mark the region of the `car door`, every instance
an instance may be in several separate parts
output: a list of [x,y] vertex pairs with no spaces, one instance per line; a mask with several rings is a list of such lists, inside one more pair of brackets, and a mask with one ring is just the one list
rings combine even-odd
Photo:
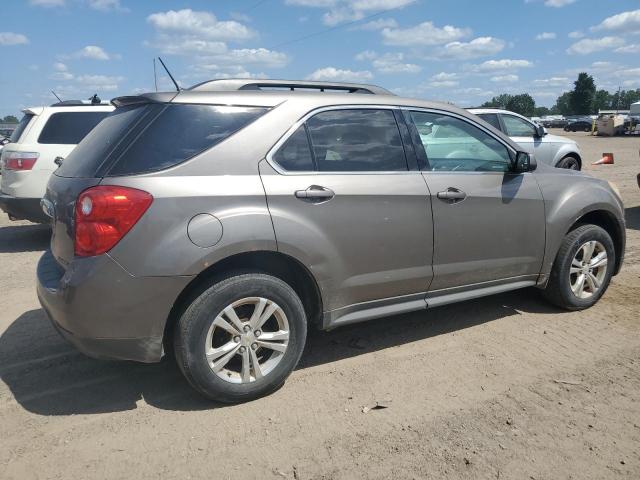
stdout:
[[283,137],[259,166],[274,227],[279,250],[301,261],[314,274],[322,294],[325,312],[336,311],[350,305],[359,304],[358,308],[366,308],[367,302],[390,298],[392,302],[422,302],[432,276],[432,214],[427,186],[416,165],[409,169],[398,124],[393,109],[357,107],[343,108],[334,107],[311,114]]
[[503,132],[510,137],[521,146],[523,150],[535,156],[536,160],[544,163],[551,164],[552,160],[548,142],[545,142],[544,137],[539,137],[534,124],[524,119],[514,115],[504,114],[500,114],[501,119],[503,126]]
[[414,136],[416,150],[431,194],[434,226],[434,251],[433,262],[434,276],[429,295],[460,287],[472,289],[481,287],[489,282],[506,282],[535,279],[540,271],[545,245],[545,216],[542,196],[533,173],[511,173],[511,151],[491,133],[464,117],[438,111],[414,111],[405,112]]

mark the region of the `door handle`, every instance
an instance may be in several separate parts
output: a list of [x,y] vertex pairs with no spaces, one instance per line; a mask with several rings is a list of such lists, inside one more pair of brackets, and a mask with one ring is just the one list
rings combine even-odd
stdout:
[[335,196],[335,193],[330,189],[316,185],[312,185],[305,190],[297,190],[294,194],[296,198],[313,202],[318,202],[325,201],[329,200]]
[[467,195],[466,193],[456,188],[450,187],[446,191],[442,191],[437,193],[437,198],[448,201],[448,203],[456,203],[461,201],[465,199]]

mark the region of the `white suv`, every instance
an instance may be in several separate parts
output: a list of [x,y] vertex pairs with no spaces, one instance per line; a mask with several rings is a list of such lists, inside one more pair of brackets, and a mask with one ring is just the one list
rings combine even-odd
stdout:
[[24,115],[18,126],[11,136],[11,142],[4,146],[0,160],[2,171],[0,187],[0,208],[6,212],[11,219],[23,219],[41,223],[48,223],[48,219],[40,207],[40,200],[44,195],[49,177],[58,167],[60,163],[91,130],[115,108],[111,104],[87,103],[79,101],[66,101],[43,107],[34,107],[23,110]]
[[486,108],[488,109],[469,109],[470,112],[478,116],[494,127],[510,137],[526,151],[535,156],[536,160],[555,167],[576,170],[581,170],[582,164],[581,152],[576,142],[565,137],[548,134],[545,128],[534,123],[522,115],[506,110]]

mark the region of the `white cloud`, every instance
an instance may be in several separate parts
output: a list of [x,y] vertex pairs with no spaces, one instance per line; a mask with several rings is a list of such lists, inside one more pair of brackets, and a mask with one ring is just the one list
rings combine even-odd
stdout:
[[367,60],[372,61],[372,65],[375,70],[382,73],[419,73],[423,68],[416,64],[406,62],[404,54],[400,52],[392,53],[387,53],[380,55],[373,51],[367,50],[356,55],[356,60],[362,61]]
[[488,72],[489,73],[509,71],[516,70],[522,68],[528,68],[533,66],[533,63],[527,60],[519,59],[502,59],[498,60],[489,60],[477,65],[470,66],[471,71],[482,73]]
[[117,76],[93,75],[81,75],[76,78],[76,82],[86,89],[100,91],[113,91],[118,89],[119,83],[123,81],[125,77]]
[[239,40],[245,40],[254,37],[255,33],[243,24],[236,21],[219,21],[213,14],[203,11],[194,11],[190,9],[183,9],[178,11],[171,10],[166,12],[160,12],[152,14],[147,17],[147,21],[155,27],[159,32],[188,35],[193,37],[224,41]]
[[356,28],[362,30],[367,30],[372,31],[381,30],[385,28],[397,28],[398,24],[396,20],[392,18],[385,19],[380,19],[369,21]]
[[640,9],[637,10],[624,12],[607,18],[600,24],[592,28],[593,31],[613,31],[617,32],[640,33]]
[[359,82],[371,80],[374,76],[371,72],[366,70],[362,71],[354,71],[347,69],[338,69],[334,67],[326,67],[318,69],[305,78],[309,80],[320,81],[338,81]]
[[53,64],[53,66],[54,70],[58,72],[64,72],[68,71],[68,68],[66,64],[59,62],[57,62]]
[[584,39],[577,42],[570,46],[566,51],[571,54],[585,55],[605,50],[609,50],[614,48],[621,47],[625,44],[624,40],[619,37],[609,36],[597,39]]
[[545,3],[544,1],[545,6],[559,8],[575,3],[578,0],[545,0]]
[[568,34],[568,37],[572,39],[579,39],[584,37],[585,35],[582,31],[576,30],[577,31],[573,31]]
[[126,8],[122,7],[119,0],[87,0],[90,8],[100,11],[104,12],[115,11],[125,12],[130,11]]
[[495,76],[490,78],[490,81],[497,83],[513,83],[518,81],[519,80],[519,76],[514,74],[506,74],[508,75],[503,75]]
[[533,81],[533,84],[537,86],[552,87],[567,87],[571,84],[571,80],[567,77],[553,77],[546,79],[537,79]]
[[639,54],[640,52],[640,44],[630,44],[616,49],[615,52],[618,53],[622,53]]
[[552,32],[544,32],[542,33],[541,33],[536,36],[536,40],[549,40],[556,39],[557,36],[556,33]]
[[36,6],[40,6],[48,8],[51,7],[60,7],[65,6],[65,0],[29,0],[30,5]]
[[440,47],[432,53],[432,58],[447,59],[445,58],[462,59],[469,59],[492,55],[497,53],[504,49],[505,45],[505,41],[492,37],[479,37],[468,42],[452,42]]
[[119,56],[107,53],[103,48],[93,45],[89,45],[76,52],[71,55],[74,58],[81,58],[97,60],[104,61],[110,60]]
[[19,45],[24,44],[28,44],[29,42],[28,38],[25,35],[12,32],[0,32],[0,45],[3,46]]
[[327,10],[323,16],[323,22],[327,25],[333,26],[346,21],[353,21],[362,19],[367,15],[373,12],[402,8],[417,1],[418,0],[286,0],[286,4],[296,6],[322,8]]
[[383,42],[388,45],[405,46],[431,46],[445,44],[467,37],[472,33],[470,29],[466,28],[460,28],[448,25],[441,28],[437,27],[431,22],[424,22],[413,27],[403,29],[401,28],[384,28],[382,31]]
[[437,74],[436,74],[431,77],[432,80],[437,81],[448,81],[457,80],[459,79],[459,75],[457,73],[453,73],[441,72]]

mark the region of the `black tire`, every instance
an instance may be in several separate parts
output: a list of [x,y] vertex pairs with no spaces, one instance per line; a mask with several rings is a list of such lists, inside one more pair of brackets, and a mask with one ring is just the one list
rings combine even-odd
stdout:
[[[585,309],[594,305],[606,291],[609,285],[615,265],[615,250],[613,242],[609,234],[599,226],[587,224],[570,231],[565,237],[561,245],[552,268],[549,281],[543,293],[546,299],[558,307],[572,311]],[[599,289],[590,298],[580,298],[572,291],[570,283],[570,270],[571,264],[579,248],[588,241],[598,241],[603,245],[607,255],[606,273]]]
[[[174,348],[176,360],[180,369],[190,384],[200,393],[209,399],[224,403],[236,403],[248,401],[272,393],[282,385],[298,363],[304,349],[307,331],[307,321],[303,304],[293,289],[285,282],[275,277],[260,273],[244,273],[228,277],[214,284],[197,297],[186,309],[178,321],[174,337]],[[261,378],[255,378],[249,383],[231,383],[219,377],[210,367],[205,355],[205,346],[208,331],[217,315],[234,302],[247,297],[261,297],[272,301],[282,308],[288,322],[289,334],[288,345],[280,360],[272,370]]]
[[585,127],[584,130],[584,132],[588,133],[591,132],[591,128],[589,127]]
[[561,168],[575,170],[581,170],[581,166],[580,163],[577,158],[576,158],[572,156],[566,156],[557,164],[557,168]]

